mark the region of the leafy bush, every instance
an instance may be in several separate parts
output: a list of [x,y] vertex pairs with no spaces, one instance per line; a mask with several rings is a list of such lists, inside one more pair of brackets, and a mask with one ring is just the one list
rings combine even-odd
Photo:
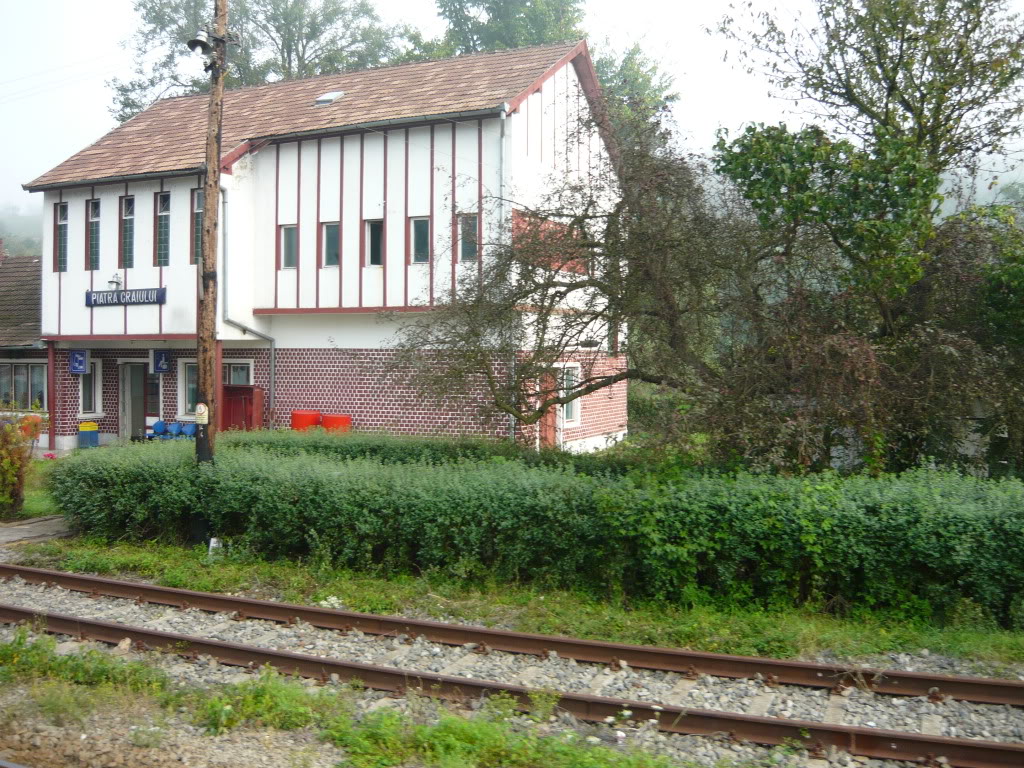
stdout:
[[0,419],[0,519],[14,517],[21,511],[24,501],[25,477],[31,458],[31,450],[30,437],[17,421]]
[[54,468],[54,486],[58,503],[78,529],[112,538],[183,535],[190,511],[204,516],[215,534],[234,538],[268,556],[317,556],[345,566],[400,572],[434,568],[460,576],[481,575],[603,590],[685,604],[810,605],[840,610],[855,606],[880,606],[918,616],[942,613],[963,621],[964,605],[1005,625],[1019,620],[1019,595],[1024,587],[1024,482],[983,480],[947,472],[922,470],[883,477],[820,475],[812,477],[694,476],[667,483],[580,474],[562,468],[532,467],[502,460],[388,464],[376,459],[339,460],[306,455],[285,456],[265,451],[221,450],[216,465],[197,473],[188,444],[114,447],[73,456]]
[[467,460],[483,460],[499,458],[521,462],[529,466],[566,468],[582,474],[624,474],[637,466],[637,460],[626,454],[579,454],[553,448],[537,450],[510,441],[468,437],[457,438],[396,436],[376,433],[333,433],[318,428],[307,431],[278,430],[233,431],[222,434],[217,446],[264,450],[280,456],[309,454],[342,460],[362,458],[375,459],[387,464],[410,463],[444,464]]

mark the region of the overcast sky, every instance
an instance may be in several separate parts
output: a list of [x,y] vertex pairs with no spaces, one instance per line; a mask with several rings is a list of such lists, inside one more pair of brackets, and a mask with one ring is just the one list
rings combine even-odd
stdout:
[[[23,192],[20,187],[102,136],[116,125],[110,114],[111,94],[105,83],[112,77],[131,74],[131,55],[120,46],[137,25],[130,0],[102,0],[90,3],[79,0],[5,1],[0,16],[5,34],[0,51],[0,136],[4,139],[0,159],[0,208],[13,204],[28,212],[39,210],[42,195]],[[719,36],[706,34],[728,7],[722,0],[586,0],[586,26],[593,46],[608,38],[620,50],[637,41],[674,79],[680,99],[675,110],[678,125],[693,148],[709,148],[719,125],[734,129],[747,121],[775,122],[784,117],[785,104],[768,97],[766,83],[721,60],[727,46]],[[377,0],[378,13],[388,22],[407,22],[433,35],[443,30],[432,0]],[[787,17],[810,5],[808,0],[754,0],[756,6],[779,6]]]

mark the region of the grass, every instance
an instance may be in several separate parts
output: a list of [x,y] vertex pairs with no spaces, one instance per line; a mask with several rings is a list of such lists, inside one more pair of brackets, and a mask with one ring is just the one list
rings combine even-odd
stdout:
[[24,502],[19,518],[32,518],[61,514],[46,487],[48,477],[55,463],[55,460],[44,460],[32,460],[26,475]]
[[965,622],[960,626],[942,626],[899,616],[865,612],[844,618],[808,610],[748,610],[702,606],[688,608],[664,604],[632,603],[580,593],[496,582],[462,581],[431,575],[382,577],[316,563],[266,560],[235,552],[211,560],[203,547],[190,548],[161,544],[112,543],[81,538],[25,545],[26,564],[112,576],[133,574],[162,585],[214,592],[230,592],[310,604],[333,598],[332,603],[356,611],[403,614],[443,620],[453,619],[516,630],[640,644],[653,644],[715,652],[794,658],[829,651],[843,658],[922,650],[996,665],[1024,662],[1024,632],[988,629]]
[[[437,706],[426,723],[410,707],[410,716],[385,710],[359,717],[356,712],[353,686],[310,689],[267,668],[245,683],[172,692],[165,676],[142,663],[115,659],[97,651],[60,656],[56,653],[52,637],[31,638],[23,627],[10,642],[0,643],[0,684],[27,683],[34,711],[59,725],[81,723],[91,711],[148,691],[157,705],[201,726],[209,734],[244,725],[285,730],[310,728],[347,753],[342,766],[353,768],[383,768],[387,766],[414,766],[424,768],[670,768],[669,760],[636,751],[625,751],[587,744],[576,732],[543,733],[532,720],[514,715],[511,706],[499,694],[469,718]],[[129,740],[138,746],[159,747],[165,725],[129,734]],[[18,714],[31,713],[33,709],[22,709]],[[756,768],[747,763],[736,768]]]

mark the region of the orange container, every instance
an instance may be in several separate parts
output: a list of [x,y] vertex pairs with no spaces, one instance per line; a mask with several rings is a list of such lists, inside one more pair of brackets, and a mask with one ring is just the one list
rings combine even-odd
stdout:
[[322,425],[326,431],[330,431],[347,432],[351,430],[352,422],[352,418],[350,415],[336,414],[324,414],[322,418]]
[[321,412],[313,410],[293,410],[291,413],[291,427],[293,430],[304,431],[313,426],[318,426],[321,421]]

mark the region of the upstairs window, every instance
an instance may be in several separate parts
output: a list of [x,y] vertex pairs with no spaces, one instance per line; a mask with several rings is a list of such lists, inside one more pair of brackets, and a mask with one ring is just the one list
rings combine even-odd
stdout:
[[100,199],[86,200],[87,225],[86,232],[86,270],[95,271],[99,269],[100,246]]
[[364,255],[364,263],[371,266],[381,266],[383,263],[383,220],[366,220],[366,252]]
[[[577,387],[578,381],[578,369],[573,366],[567,366],[562,369],[562,389],[561,396],[567,396],[574,392]],[[579,399],[564,404],[562,413],[564,422],[574,422],[578,420],[579,408]]]
[[339,223],[324,223],[322,226],[323,230],[322,235],[323,250],[322,257],[322,266],[329,267],[338,266],[340,259],[340,228]]
[[460,216],[460,259],[465,262],[477,260],[478,252],[478,217],[476,214]]
[[294,225],[284,225],[280,227],[280,237],[281,269],[295,269],[297,265],[297,253],[298,249],[297,234],[297,227]]
[[54,272],[67,272],[68,224],[68,202],[55,203],[54,262]]
[[154,266],[163,267],[169,266],[170,246],[170,227],[171,197],[169,192],[161,192],[156,194],[156,208]]
[[135,200],[132,196],[121,197],[121,208],[119,242],[119,268],[132,268],[134,264],[134,247],[135,235],[134,230]]
[[412,238],[412,259],[413,263],[428,263],[430,259],[430,222],[429,218],[411,218]]
[[191,225],[192,229],[191,238],[191,254],[190,263],[197,264],[202,257],[204,194],[204,189],[194,189],[192,192],[192,208]]

